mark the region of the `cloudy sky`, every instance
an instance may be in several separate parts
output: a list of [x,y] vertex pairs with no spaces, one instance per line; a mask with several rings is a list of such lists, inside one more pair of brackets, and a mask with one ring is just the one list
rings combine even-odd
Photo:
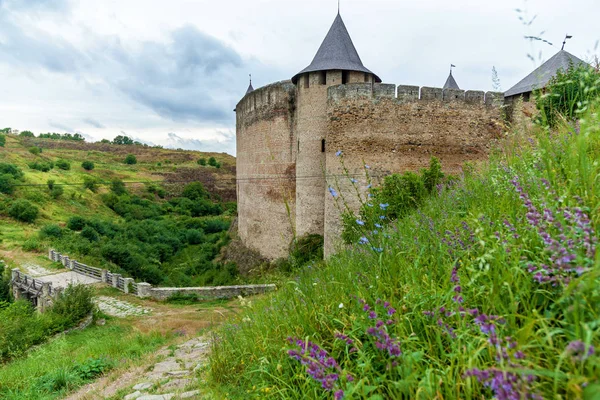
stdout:
[[[247,88],[248,74],[252,72],[254,87],[289,78],[309,64],[335,17],[338,0],[168,0],[0,0],[0,126],[39,132],[79,132],[94,140],[125,134],[147,143],[235,154],[235,117],[232,110]],[[461,88],[492,90],[491,69],[496,66],[503,90],[507,90],[536,66],[559,50],[565,33],[573,35],[566,49],[585,60],[598,52],[600,0],[506,0],[500,1],[478,0],[342,0],[342,15],[364,63],[387,83],[441,86],[446,79],[450,62],[457,66],[454,75]],[[523,36],[540,36],[554,45],[525,40]]]

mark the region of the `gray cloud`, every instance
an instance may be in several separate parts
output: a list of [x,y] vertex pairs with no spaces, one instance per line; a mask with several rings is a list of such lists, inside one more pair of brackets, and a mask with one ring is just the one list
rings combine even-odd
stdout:
[[84,118],[82,121],[87,124],[96,128],[100,129],[104,129],[105,127],[104,125],[97,121],[93,119],[88,117],[89,118]]
[[73,128],[64,124],[50,120],[48,122],[49,126],[63,132],[56,132],[59,133],[70,133],[75,132]]
[[204,139],[195,139],[185,138],[173,133],[168,133],[167,142],[165,147],[175,149],[180,148],[190,150],[195,150],[207,152],[226,152],[230,154],[235,154],[235,133],[228,131],[220,131],[221,138],[212,140]]

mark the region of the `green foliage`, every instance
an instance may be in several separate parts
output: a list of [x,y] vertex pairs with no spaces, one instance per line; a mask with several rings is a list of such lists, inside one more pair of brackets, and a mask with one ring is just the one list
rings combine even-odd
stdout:
[[47,182],[47,186],[50,191],[52,191],[54,188],[55,182],[56,181],[52,179],[48,179]]
[[50,132],[46,133],[39,133],[38,138],[50,139],[55,140],[59,140],[74,141],[81,142],[85,141],[85,139],[82,135],[78,133],[73,134],[67,133],[61,134],[59,133]]
[[50,309],[42,314],[35,312],[31,304],[26,301],[20,301],[10,304],[7,308],[0,310],[0,363],[21,355],[30,347],[43,342],[52,335],[74,326],[93,311],[94,307],[91,289],[83,285],[75,286],[71,285],[60,294]]
[[62,237],[63,231],[61,227],[55,224],[48,224],[41,228],[40,232],[39,233],[40,238],[44,239],[47,238],[58,238]]
[[34,146],[28,149],[29,152],[34,155],[40,155],[42,153],[42,149],[40,147]]
[[210,157],[208,163],[211,166],[215,166],[217,165],[217,161],[215,157]]
[[207,165],[207,161],[206,158],[200,158],[199,160],[198,158],[198,162],[197,160],[198,165],[205,166]]
[[36,161],[28,163],[29,168],[43,172],[47,172],[53,169],[54,167],[54,163],[50,161]]
[[137,164],[137,160],[136,156],[132,154],[129,154],[125,157],[124,162],[125,164],[132,165]]
[[33,237],[24,241],[21,246],[24,251],[29,252],[38,252],[42,250],[42,244],[37,238]]
[[15,188],[15,181],[12,175],[3,173],[0,173],[0,193],[6,194],[10,194],[9,195],[13,193]]
[[90,191],[94,192],[97,190],[98,180],[95,178],[91,176],[84,176],[83,179],[83,186],[85,189],[89,189]]
[[50,194],[51,198],[56,199],[57,199],[63,195],[64,194],[64,190],[62,186],[55,186],[50,192]]
[[186,241],[191,245],[196,245],[201,244],[204,240],[205,242],[205,236],[203,232],[203,231],[196,229],[188,229],[186,233]]
[[25,176],[19,167],[13,164],[7,163],[0,163],[0,174],[6,174],[10,175],[16,180],[20,180]]
[[437,158],[431,157],[429,169],[422,169],[419,175],[409,171],[402,174],[393,174],[386,177],[381,187],[370,189],[368,196],[368,201],[362,204],[358,218],[352,213],[347,211],[342,214],[344,229],[341,237],[348,243],[356,243],[365,232],[371,231],[403,216],[417,208],[432,195],[436,194],[438,185],[451,182],[451,178],[446,178],[441,169],[441,164]]
[[71,217],[70,217],[67,223],[68,230],[69,229],[75,231],[81,231],[86,225],[86,219],[82,217],[78,216],[73,216]]
[[172,295],[166,300],[167,303],[183,305],[186,305],[198,303],[200,300],[199,296],[195,293],[185,293],[177,292]]
[[13,218],[19,221],[24,222],[31,223],[35,221],[39,215],[39,211],[37,207],[27,200],[21,199],[17,199],[9,206],[8,211],[8,215]]
[[195,200],[206,199],[210,198],[210,194],[204,187],[201,182],[193,182],[186,185],[182,193],[182,196],[191,200]]
[[35,137],[34,133],[28,130],[26,130],[19,133],[20,138],[21,137],[31,137],[31,138]]
[[116,179],[111,181],[110,189],[115,195],[119,196],[127,193],[125,186],[125,185],[122,180]]
[[147,191],[150,193],[155,194],[160,198],[162,199],[163,198],[166,196],[166,192],[163,188],[158,185],[154,184],[149,184],[147,187]]
[[55,163],[58,168],[62,170],[70,170],[71,166],[71,164],[67,161],[62,159],[58,159]]
[[89,359],[85,362],[74,367],[74,372],[81,380],[85,381],[89,381],[94,379],[102,375],[106,372],[112,369],[116,364],[111,360],[102,357],[100,358],[95,358]]
[[536,92],[536,105],[541,114],[537,120],[554,128],[561,118],[571,121],[587,110],[592,102],[600,97],[600,73],[586,64],[575,66],[571,64],[567,71],[559,70],[544,89]]
[[323,252],[324,240],[323,236],[315,234],[308,234],[294,240],[290,246],[290,256],[295,266],[302,266],[312,261],[319,261],[323,259]]
[[0,134],[0,147],[4,147],[6,142],[6,136],[4,134]]
[[105,144],[110,144],[111,142],[110,140],[106,139],[102,139],[100,142],[100,143]]
[[[499,153],[480,170],[471,170],[451,185],[433,189],[437,195],[426,196],[415,209],[402,211],[390,225],[364,233],[366,240],[348,247],[330,258],[323,266],[298,271],[272,295],[258,300],[220,328],[211,356],[210,371],[213,382],[225,387],[229,398],[259,397],[267,390],[284,399],[330,398],[341,389],[345,398],[400,399],[462,399],[503,398],[488,383],[475,379],[491,373],[518,398],[594,398],[597,385],[585,394],[583,388],[598,384],[600,360],[599,349],[600,258],[596,249],[599,229],[600,177],[600,116],[594,108],[579,120],[580,132],[572,135],[572,126],[565,126],[549,135],[538,127],[518,134],[519,146]],[[313,361],[298,356],[306,365],[291,357],[288,350],[314,349],[313,343],[324,350],[337,367],[323,369],[339,375],[330,393],[306,373]]]
[[84,170],[89,171],[93,170],[95,167],[94,163],[91,161],[87,160],[82,162],[81,166]]
[[91,242],[97,242],[99,238],[98,234],[95,229],[89,226],[85,226],[82,230],[81,232],[81,236],[85,238]]
[[118,135],[113,139],[112,144],[121,145],[133,145],[134,143],[133,139],[130,138],[126,136],[120,135]]
[[[5,304],[8,308],[8,302],[12,301],[11,300],[10,291],[11,274],[10,270],[4,262],[0,260],[0,304]],[[0,306],[0,313],[5,307]]]

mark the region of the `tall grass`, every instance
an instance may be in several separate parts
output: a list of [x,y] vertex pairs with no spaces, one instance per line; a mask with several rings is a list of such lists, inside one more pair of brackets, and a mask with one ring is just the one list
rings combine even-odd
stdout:
[[458,183],[441,191],[385,230],[371,236],[381,244],[383,252],[373,251],[371,245],[358,245],[333,257],[323,267],[305,269],[273,295],[249,305],[239,318],[223,326],[216,335],[211,360],[211,380],[232,398],[262,398],[267,395],[288,399],[325,398],[414,398],[418,399],[509,398],[591,398],[600,391],[600,359],[594,349],[600,345],[600,260],[596,253],[600,198],[600,117],[595,107],[578,122],[577,128],[566,125],[551,133],[541,128],[511,134],[510,148],[497,151],[483,170],[466,172]]

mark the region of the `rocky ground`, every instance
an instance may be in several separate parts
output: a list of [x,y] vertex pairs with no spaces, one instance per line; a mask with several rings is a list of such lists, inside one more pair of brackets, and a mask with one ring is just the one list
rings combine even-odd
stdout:
[[121,300],[112,297],[104,296],[97,296],[94,300],[100,311],[101,311],[108,315],[121,318],[131,316],[140,316],[148,314],[152,311],[151,308],[146,308]]

